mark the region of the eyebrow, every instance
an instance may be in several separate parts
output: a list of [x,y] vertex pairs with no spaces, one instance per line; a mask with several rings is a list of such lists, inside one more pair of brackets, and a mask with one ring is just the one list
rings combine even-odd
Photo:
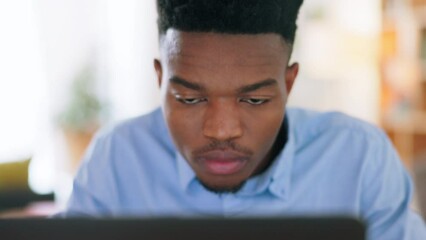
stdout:
[[274,79],[265,79],[265,80],[249,85],[241,87],[238,91],[240,93],[246,93],[258,90],[258,89],[270,86],[276,85],[277,83],[278,82]]
[[187,88],[198,91],[205,90],[203,89],[205,88],[200,85],[199,84],[190,82],[182,78],[177,76],[174,76],[170,78],[169,81],[174,84],[180,85]]

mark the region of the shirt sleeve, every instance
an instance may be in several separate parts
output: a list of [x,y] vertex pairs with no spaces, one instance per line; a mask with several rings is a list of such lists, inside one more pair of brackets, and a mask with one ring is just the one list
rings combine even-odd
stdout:
[[389,240],[393,239],[404,240],[422,240],[426,239],[426,228],[424,223],[419,215],[410,209],[411,198],[413,189],[411,179],[401,162],[394,148],[384,133],[380,133],[378,138],[373,140],[369,147],[369,153],[364,166],[364,177],[362,182],[364,191],[362,195],[362,213],[368,225],[368,240]]

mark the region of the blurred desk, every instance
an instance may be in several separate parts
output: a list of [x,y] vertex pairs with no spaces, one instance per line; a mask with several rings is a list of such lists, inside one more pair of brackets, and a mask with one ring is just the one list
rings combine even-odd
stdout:
[[3,218],[41,218],[50,216],[56,213],[60,210],[58,206],[52,201],[40,201],[42,202],[37,202],[31,203],[25,207],[21,208],[14,208],[1,211],[0,212],[0,219]]
[[18,190],[16,191],[0,191],[0,218],[13,217],[37,217],[48,216],[54,213],[58,209],[54,203],[54,195],[52,194],[40,195],[28,190]]

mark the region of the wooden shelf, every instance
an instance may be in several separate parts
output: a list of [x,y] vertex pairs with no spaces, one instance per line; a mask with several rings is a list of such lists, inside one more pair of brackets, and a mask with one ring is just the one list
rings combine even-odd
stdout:
[[426,6],[426,0],[411,0],[411,2],[412,6],[417,7],[421,7]]
[[[415,160],[426,153],[426,41],[426,0],[413,0],[403,3],[412,9],[406,14],[413,14],[409,17],[416,22],[414,31],[408,32],[403,29],[406,20],[397,17],[396,12],[401,11],[397,4],[393,4],[395,1],[382,0],[383,9],[382,50],[381,56],[382,72],[381,102],[382,116],[382,126],[393,142],[400,155],[407,167],[411,168]],[[411,67],[407,73],[396,76],[390,69],[395,66],[389,65],[396,61],[398,66],[406,66],[400,63],[408,62]],[[399,116],[396,113],[395,118],[389,118],[389,113],[396,111],[403,106],[406,106],[405,112]],[[409,43],[409,47],[401,48],[401,42]]]
[[391,139],[396,148],[405,164],[409,168],[413,167],[414,160],[418,158],[418,156],[425,154],[426,150],[426,112],[419,111],[415,111],[407,118],[403,121],[393,122],[383,122],[382,126]]
[[410,134],[425,134],[426,136],[426,112],[420,111],[413,111],[405,120],[390,122],[392,121],[384,121],[382,124],[383,128],[394,132]]

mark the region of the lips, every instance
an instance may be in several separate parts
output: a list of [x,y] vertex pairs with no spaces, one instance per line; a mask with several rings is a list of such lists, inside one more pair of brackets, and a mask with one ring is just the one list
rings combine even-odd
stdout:
[[211,151],[202,155],[197,157],[197,161],[203,169],[211,174],[218,175],[227,175],[234,174],[241,170],[247,163],[248,157],[244,156],[240,154],[229,151],[224,151],[214,150],[216,151]]

